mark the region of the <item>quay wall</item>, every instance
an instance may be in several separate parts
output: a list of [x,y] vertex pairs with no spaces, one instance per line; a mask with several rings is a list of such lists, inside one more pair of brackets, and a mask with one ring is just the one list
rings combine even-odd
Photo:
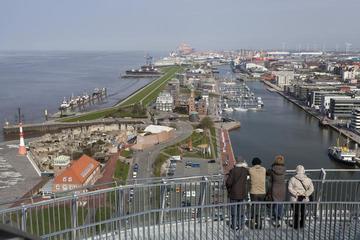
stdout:
[[[113,119],[107,120],[102,120],[91,121],[75,122],[50,122],[40,123],[28,124],[24,124],[23,127],[24,132],[29,133],[42,132],[40,133],[50,132],[54,132],[59,131],[63,129],[75,128],[85,126],[89,126],[101,124],[109,125],[110,124],[114,124],[136,125],[145,124],[145,120],[133,119]],[[18,125],[3,126],[3,131],[5,135],[17,134],[19,133],[19,129]]]

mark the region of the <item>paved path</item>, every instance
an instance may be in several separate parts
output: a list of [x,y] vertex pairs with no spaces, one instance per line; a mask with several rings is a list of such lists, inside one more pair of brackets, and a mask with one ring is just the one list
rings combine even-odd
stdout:
[[3,202],[13,200],[22,196],[39,183],[42,179],[36,172],[32,165],[26,156],[22,156],[18,155],[18,149],[17,147],[18,141],[13,141],[11,142],[5,142],[0,144],[0,202]]

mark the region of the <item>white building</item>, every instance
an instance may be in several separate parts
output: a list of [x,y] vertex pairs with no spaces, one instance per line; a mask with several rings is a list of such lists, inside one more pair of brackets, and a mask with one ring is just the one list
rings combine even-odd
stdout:
[[276,84],[281,88],[287,85],[291,85],[291,84],[294,80],[294,72],[292,71],[276,71],[272,73],[276,76]]
[[322,96],[322,98],[320,107],[320,111],[325,114],[327,113],[330,107],[330,100],[333,99],[349,99],[352,97],[348,96],[331,95],[326,95]]
[[350,81],[355,79],[356,77],[355,72],[353,71],[343,71],[342,74],[342,80],[345,81]]
[[171,94],[167,92],[161,92],[159,96],[157,97],[156,102],[156,109],[162,111],[168,112],[172,112],[174,107],[174,99],[172,95],[171,97]]
[[354,109],[353,112],[351,121],[350,128],[358,132],[360,132],[360,109]]

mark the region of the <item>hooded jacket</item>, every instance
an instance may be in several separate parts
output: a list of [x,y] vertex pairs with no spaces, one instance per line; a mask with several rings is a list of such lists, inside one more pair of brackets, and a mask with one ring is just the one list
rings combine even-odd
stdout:
[[228,193],[229,198],[233,200],[242,200],[246,199],[248,193],[247,188],[247,177],[249,174],[246,163],[237,163],[233,169],[231,169],[226,180],[226,186]]
[[285,201],[286,195],[286,190],[285,175],[286,169],[284,165],[274,164],[273,164],[271,169],[268,170],[268,174],[270,177],[271,188],[271,192],[272,200],[275,201]]
[[289,181],[288,188],[290,195],[290,200],[296,203],[298,195],[299,196],[305,196],[304,202],[309,202],[309,197],[314,191],[314,187],[311,179],[305,175],[305,171],[304,167],[300,165],[296,169],[296,175],[292,177]]

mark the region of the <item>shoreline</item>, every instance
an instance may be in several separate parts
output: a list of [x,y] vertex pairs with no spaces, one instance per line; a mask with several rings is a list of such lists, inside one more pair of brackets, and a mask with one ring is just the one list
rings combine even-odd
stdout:
[[[264,80],[259,80],[263,83],[270,88],[274,90],[273,92],[275,92],[283,97],[287,100],[292,103],[296,106],[301,109],[306,113],[315,118],[320,122],[321,121],[321,117],[312,112],[304,106],[299,103],[295,100],[283,93],[280,89],[280,88],[273,84],[269,82]],[[349,130],[342,129],[336,126],[332,123],[329,123],[325,126],[329,126],[329,127],[350,139],[357,144],[360,144],[360,136],[355,135],[355,133],[353,133]]]

